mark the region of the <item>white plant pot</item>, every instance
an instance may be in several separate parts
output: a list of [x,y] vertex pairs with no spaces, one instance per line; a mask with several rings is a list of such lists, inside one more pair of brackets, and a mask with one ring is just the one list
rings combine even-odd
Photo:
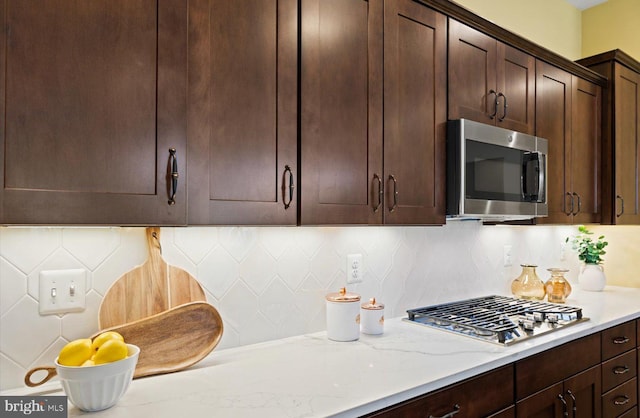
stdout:
[[582,290],[591,291],[602,291],[606,284],[606,277],[604,272],[602,266],[595,264],[585,264],[580,273],[579,278],[579,285]]

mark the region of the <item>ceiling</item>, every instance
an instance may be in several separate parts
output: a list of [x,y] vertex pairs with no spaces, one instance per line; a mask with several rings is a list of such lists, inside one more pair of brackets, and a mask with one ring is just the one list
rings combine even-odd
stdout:
[[565,0],[569,3],[581,10],[584,10],[602,3],[606,2],[608,0]]

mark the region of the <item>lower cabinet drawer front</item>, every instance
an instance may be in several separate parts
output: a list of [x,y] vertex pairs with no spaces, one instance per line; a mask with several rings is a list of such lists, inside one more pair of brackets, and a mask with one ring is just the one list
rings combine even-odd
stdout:
[[607,392],[622,383],[636,376],[637,364],[637,354],[635,350],[633,350],[602,363],[602,389],[603,393]]
[[618,418],[639,418],[639,411],[638,406],[635,406],[635,407],[619,416]]
[[635,321],[630,321],[602,331],[602,360],[604,361],[623,353],[634,348],[637,342],[636,328],[637,328]]
[[590,335],[516,362],[515,366],[516,386],[516,400],[520,400],[547,387],[563,380],[568,377],[601,363],[600,354],[600,347],[601,343],[600,332]]
[[416,398],[369,415],[369,417],[410,418],[440,417],[449,415],[458,418],[471,418],[486,417],[512,405],[514,401],[513,372],[513,366],[509,365],[445,388],[435,392]]
[[619,386],[604,394],[602,399],[603,417],[617,417],[637,405],[637,379],[633,377],[633,379]]

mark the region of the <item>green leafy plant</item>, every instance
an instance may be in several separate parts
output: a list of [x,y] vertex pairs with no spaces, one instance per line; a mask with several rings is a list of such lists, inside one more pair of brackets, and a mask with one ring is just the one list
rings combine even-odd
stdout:
[[589,231],[585,226],[581,225],[578,228],[578,234],[572,238],[568,236],[564,242],[571,242],[573,249],[577,252],[579,260],[583,261],[588,264],[599,264],[603,262],[602,255],[606,254],[604,248],[608,245],[608,241],[604,241],[604,235],[599,236],[596,241],[592,238],[593,232]]

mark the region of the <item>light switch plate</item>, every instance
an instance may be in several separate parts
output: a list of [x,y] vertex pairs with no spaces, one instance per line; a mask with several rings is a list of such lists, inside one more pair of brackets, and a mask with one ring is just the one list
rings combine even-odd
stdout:
[[71,312],[79,312],[85,310],[86,272],[84,269],[69,269],[65,270],[44,270],[40,272],[39,279],[39,311],[40,315],[61,314]]

